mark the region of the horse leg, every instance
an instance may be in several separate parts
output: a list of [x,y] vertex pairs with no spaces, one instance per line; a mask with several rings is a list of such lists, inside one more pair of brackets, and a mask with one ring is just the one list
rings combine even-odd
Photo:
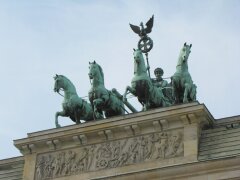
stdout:
[[62,112],[56,112],[55,117],[55,122],[56,128],[60,128],[61,127],[59,123],[58,122],[58,116],[66,117],[67,115],[65,111],[60,111]]
[[104,118],[102,114],[101,114],[97,108],[94,108],[94,115],[95,119],[99,120],[97,119],[103,119]]
[[172,91],[172,95],[174,103],[174,104],[178,104],[179,102],[179,95],[177,91],[176,79],[175,81],[173,77],[172,79],[172,86],[173,90]]
[[98,106],[99,106],[103,103],[103,99],[102,101],[99,97],[98,99],[94,99],[93,102],[94,116],[96,119],[103,119],[103,115],[99,112]]
[[188,103],[189,101],[188,102],[188,97],[190,90],[190,86],[187,82],[184,87],[184,92],[183,103]]
[[126,97],[129,92],[134,95],[136,95],[136,93],[135,89],[129,86],[127,86],[124,94],[123,95],[123,102],[126,102],[127,100],[127,98]]
[[195,101],[196,99],[196,92],[197,94],[196,89],[197,88],[195,84],[192,84],[191,89],[190,95],[191,101]]
[[145,104],[141,104],[143,105],[143,111],[146,111],[150,109],[150,104],[148,99]]
[[129,93],[130,86],[127,86],[125,91],[123,95],[123,102],[126,102],[127,100],[126,95],[127,97],[128,91]]
[[76,124],[80,124],[81,123],[80,120],[80,116],[78,116],[78,112],[76,110],[74,113]]

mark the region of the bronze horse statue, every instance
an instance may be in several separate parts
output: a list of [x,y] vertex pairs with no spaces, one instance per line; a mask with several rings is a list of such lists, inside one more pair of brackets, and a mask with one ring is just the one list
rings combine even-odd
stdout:
[[70,117],[70,119],[78,124],[80,123],[80,120],[90,121],[93,120],[93,111],[90,103],[87,102],[79,97],[76,91],[76,89],[72,82],[66,77],[62,75],[56,75],[54,78],[55,82],[54,87],[54,91],[60,93],[58,92],[62,89],[64,92],[64,99],[62,105],[63,110],[59,112],[56,112],[55,117],[55,124],[57,128],[61,127],[58,122],[58,116],[69,117]]
[[139,49],[135,50],[134,48],[134,76],[132,79],[131,83],[131,87],[127,86],[124,94],[122,98],[126,100],[126,97],[129,92],[135,96],[137,96],[138,100],[142,105],[143,106],[143,110],[147,110],[152,108],[169,106],[170,104],[167,98],[165,97],[164,96],[161,88],[159,88],[153,84],[151,79],[150,78],[147,73],[147,68],[145,64],[144,58],[141,50]]
[[191,51],[192,44],[188,45],[185,42],[183,46],[183,47],[180,51],[180,52],[177,65],[176,67],[176,71],[172,77],[171,78],[171,79],[173,90],[174,103],[176,104],[183,103],[191,102],[196,100],[196,90],[197,86],[193,83],[191,76],[188,70],[188,58]]
[[103,119],[105,114],[105,117],[110,117],[118,115],[123,115],[125,111],[124,110],[124,105],[123,103],[113,92],[106,89],[104,83],[104,76],[103,71],[100,65],[98,65],[95,61],[91,63],[89,61],[89,77],[91,81],[92,86],[89,92],[89,99],[91,103],[94,110],[94,118],[97,119]]

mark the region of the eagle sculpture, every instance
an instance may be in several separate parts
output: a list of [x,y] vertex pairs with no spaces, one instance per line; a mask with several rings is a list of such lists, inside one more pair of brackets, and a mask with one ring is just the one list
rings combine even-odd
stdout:
[[141,21],[140,26],[138,26],[130,24],[131,29],[142,38],[143,37],[144,37],[149,33],[152,31],[153,24],[154,18],[154,14],[148,21],[146,24],[146,28],[144,28],[144,26],[142,22]]

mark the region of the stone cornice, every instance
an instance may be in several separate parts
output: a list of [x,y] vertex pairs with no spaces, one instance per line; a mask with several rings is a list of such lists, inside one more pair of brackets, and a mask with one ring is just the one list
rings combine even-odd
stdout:
[[200,104],[197,102],[193,102],[195,103],[191,103],[162,108],[155,109],[144,112],[142,112],[120,116],[115,117],[98,121],[69,126],[57,129],[51,129],[33,133],[29,133],[27,138],[16,140],[14,141],[14,145],[24,154],[39,152],[45,152],[50,150],[63,149],[65,148],[88,144],[92,144],[121,138],[125,138],[137,135],[156,132],[157,131],[161,131],[182,128],[188,124],[196,123],[200,123],[202,125],[208,125],[213,124],[214,120],[212,116],[207,109],[204,104]]

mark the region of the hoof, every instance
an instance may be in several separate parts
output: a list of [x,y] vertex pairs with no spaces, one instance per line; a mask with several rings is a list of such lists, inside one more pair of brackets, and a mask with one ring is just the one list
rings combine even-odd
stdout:
[[124,103],[127,102],[127,98],[125,97],[123,97],[122,100]]
[[60,128],[61,126],[58,124],[56,124],[56,128]]
[[183,100],[183,103],[187,103],[190,102],[186,99],[187,100]]

